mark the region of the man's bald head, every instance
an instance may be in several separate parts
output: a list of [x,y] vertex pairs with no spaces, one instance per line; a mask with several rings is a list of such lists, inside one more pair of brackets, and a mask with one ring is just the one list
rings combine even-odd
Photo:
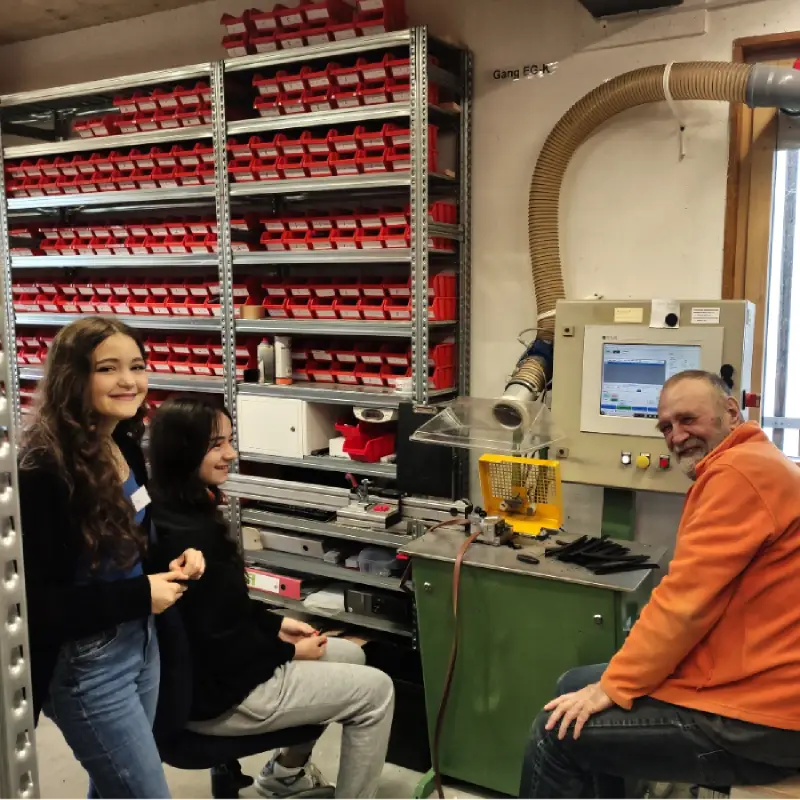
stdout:
[[673,376],[664,384],[660,397],[658,415],[658,427],[664,436],[670,451],[674,453],[679,465],[690,478],[695,479],[695,466],[743,422],[739,405],[722,379],[713,373],[697,370],[688,370]]

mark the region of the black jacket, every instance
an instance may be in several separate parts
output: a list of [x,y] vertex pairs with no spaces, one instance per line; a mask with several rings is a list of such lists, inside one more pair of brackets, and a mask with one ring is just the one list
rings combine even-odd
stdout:
[[[76,575],[85,547],[78,525],[70,520],[67,486],[54,468],[43,462],[34,467],[19,470],[19,490],[32,674],[34,712],[36,721],[46,697],[59,652],[64,642],[96,634],[121,623],[146,617],[151,613],[150,585],[146,575],[117,581],[76,584]],[[120,435],[115,438],[139,485],[146,485],[147,479],[145,461],[140,447],[130,438]],[[147,532],[151,526],[149,506],[141,527]]]
[[158,541],[153,560],[159,571],[166,570],[170,562],[189,548],[199,549],[206,559],[206,571],[201,579],[189,582],[188,589],[176,606],[182,615],[190,643],[192,663],[192,706],[190,716],[191,720],[206,720],[215,718],[242,702],[255,687],[271,678],[276,669],[294,657],[294,646],[278,639],[281,618],[271,612],[264,604],[250,598],[242,561],[237,552],[236,544],[228,538],[226,525],[217,518],[212,507],[198,508],[155,501],[153,505],[153,516]]

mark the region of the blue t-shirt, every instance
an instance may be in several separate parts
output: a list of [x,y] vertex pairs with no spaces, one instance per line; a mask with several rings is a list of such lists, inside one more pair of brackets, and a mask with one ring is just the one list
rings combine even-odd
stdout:
[[[137,577],[143,574],[142,562],[138,560],[133,565],[126,569],[122,569],[106,564],[91,574],[87,571],[82,571],[78,576],[77,583],[87,583],[91,580],[112,581]],[[140,489],[132,469],[122,487],[125,497],[130,501],[131,497]],[[134,518],[137,524],[141,525],[145,518],[146,506],[136,512]],[[152,541],[152,529],[150,536]]]

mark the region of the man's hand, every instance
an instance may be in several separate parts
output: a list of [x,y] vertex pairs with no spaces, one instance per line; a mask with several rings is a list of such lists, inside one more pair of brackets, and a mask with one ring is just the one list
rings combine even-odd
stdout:
[[307,660],[318,660],[326,654],[327,637],[323,636],[312,635],[312,636],[301,638],[295,644],[295,651],[294,660],[300,661]]
[[296,644],[300,641],[309,637],[318,635],[318,632],[311,626],[303,622],[296,620],[287,617],[283,619],[279,634],[279,638],[284,641],[292,644]]
[[615,705],[598,682],[587,686],[580,691],[563,695],[553,700],[545,706],[543,710],[552,712],[545,727],[548,731],[553,730],[561,720],[558,738],[563,740],[567,734],[570,724],[574,721],[574,738],[578,739],[585,724],[592,715],[606,710]]
[[170,571],[182,571],[185,579],[192,580],[197,580],[204,574],[205,568],[205,560],[203,555],[200,551],[193,548],[189,548],[180,556],[172,561],[169,566]]

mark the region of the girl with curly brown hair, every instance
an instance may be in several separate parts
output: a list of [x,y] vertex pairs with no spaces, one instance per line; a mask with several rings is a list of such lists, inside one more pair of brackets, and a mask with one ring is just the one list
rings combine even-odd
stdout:
[[146,559],[151,530],[145,463],[140,444],[143,435],[147,386],[145,351],[136,333],[117,319],[87,318],[63,328],[52,343],[34,417],[24,432],[20,453],[19,480],[35,714],[42,709],[54,720],[91,779],[90,797],[163,798],[170,795],[152,733],[158,692],[160,663],[152,616],[170,608],[184,593],[186,580],[202,576],[204,561],[199,551],[184,551],[163,574],[147,574]]

